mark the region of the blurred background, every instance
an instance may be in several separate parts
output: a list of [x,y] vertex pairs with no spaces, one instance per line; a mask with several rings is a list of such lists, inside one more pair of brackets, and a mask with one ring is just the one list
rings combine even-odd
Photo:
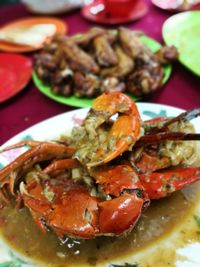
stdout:
[[0,7],[4,6],[8,4],[12,4],[20,2],[20,0],[0,0]]

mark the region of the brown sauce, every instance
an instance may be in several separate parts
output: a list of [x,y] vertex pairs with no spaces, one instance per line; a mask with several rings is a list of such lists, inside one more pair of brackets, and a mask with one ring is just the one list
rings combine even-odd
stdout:
[[[184,225],[189,218],[193,218],[195,208],[199,203],[198,192],[200,188],[200,184],[198,183],[183,191],[177,192],[167,198],[152,202],[150,206],[141,216],[139,222],[132,232],[122,237],[101,237],[91,240],[76,240],[68,239],[65,244],[61,244],[57,238],[53,233],[41,234],[40,230],[36,227],[29,212],[26,208],[19,210],[10,205],[0,210],[0,230],[3,237],[10,246],[23,254],[33,259],[43,262],[45,266],[69,267],[74,266],[94,266],[102,263],[106,261],[113,264],[117,259],[129,256],[139,252],[146,248],[150,247],[161,239],[165,239],[168,235],[177,229],[180,225]],[[166,263],[166,265],[153,265],[156,266],[175,266]],[[198,231],[194,232],[198,234],[196,239],[200,241]],[[187,244],[187,239],[185,236],[183,242]],[[139,265],[142,267],[151,265]],[[161,260],[158,256],[157,262]],[[172,259],[167,258],[170,263]]]

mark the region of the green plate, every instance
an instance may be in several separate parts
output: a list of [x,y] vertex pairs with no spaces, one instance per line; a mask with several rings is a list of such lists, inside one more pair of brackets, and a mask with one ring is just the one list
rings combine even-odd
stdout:
[[163,26],[162,33],[163,31],[163,38],[167,45],[175,45],[178,49],[180,54],[179,57],[180,62],[197,75],[200,76],[200,11],[186,11],[188,12],[183,12],[175,15],[166,20]]
[[[62,96],[54,94],[51,90],[50,86],[45,84],[40,80],[35,72],[33,72],[33,80],[36,86],[43,94],[52,99],[63,104],[64,104],[77,107],[87,107],[91,106],[95,98],[81,98],[73,96]],[[144,35],[145,36],[141,36],[142,41],[154,52],[158,50],[159,49],[161,45],[156,41]],[[171,74],[172,70],[172,66],[169,64],[164,67],[164,71],[163,84],[168,80]],[[136,101],[140,99],[139,98],[132,95],[129,95],[133,98],[132,99]]]

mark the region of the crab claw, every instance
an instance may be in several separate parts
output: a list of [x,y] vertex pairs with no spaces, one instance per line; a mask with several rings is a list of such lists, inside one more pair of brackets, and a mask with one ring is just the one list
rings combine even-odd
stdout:
[[[27,184],[21,184],[20,189],[20,193],[25,205],[28,207],[37,225],[43,233],[47,227],[51,229],[61,238],[67,235],[72,237],[88,239],[103,235],[120,235],[132,229],[136,224],[147,201],[145,192],[143,192],[143,188],[134,171],[131,167],[124,165],[108,167],[94,171],[97,182],[107,194],[111,194],[108,200],[104,200],[90,195],[87,187],[65,177],[59,178],[46,179],[39,182],[33,179],[28,181]],[[46,170],[51,173],[54,169],[55,165],[50,165]],[[68,160],[68,166],[71,167],[77,162]],[[58,161],[58,163],[62,166],[63,161]],[[115,180],[116,186],[114,185]]]
[[114,141],[114,145],[110,151],[103,151],[100,153],[96,153],[99,155],[95,158],[95,162],[88,163],[88,166],[96,166],[110,161],[118,156],[128,149],[130,145],[135,143],[138,137],[140,129],[140,116],[137,107],[133,101],[127,96],[121,93],[115,92],[116,93],[103,94],[95,100],[94,104],[91,108],[97,112],[106,112],[110,114],[109,116],[115,115],[118,111],[119,116],[114,123],[108,135],[108,140]]
[[150,199],[157,199],[165,197],[176,191],[180,190],[199,180],[200,180],[200,167],[191,167],[189,168],[180,168],[168,170],[163,170],[146,174],[143,174],[139,175],[140,180],[146,191]]
[[[44,185],[48,187],[49,192],[44,194],[44,188],[35,181],[26,187],[21,193],[24,203],[29,209],[37,225],[42,232],[45,232],[48,227],[61,237],[66,235],[77,238],[82,238],[86,239],[93,238],[98,235],[119,235],[133,228],[139,218],[143,207],[143,199],[134,194],[125,193],[117,198],[109,200],[103,201],[94,197],[90,196],[85,187],[81,185],[76,184],[71,181],[47,180]],[[53,199],[49,198],[53,195]]]
[[131,191],[131,190],[136,192],[136,190],[141,191],[140,193],[141,195],[144,190],[144,189],[140,181],[136,172],[132,167],[128,165],[122,164],[123,165],[104,166],[98,167],[90,170],[91,175],[96,181],[104,191],[106,194],[117,197],[117,196],[121,195],[125,191]]
[[130,231],[135,225],[140,217],[142,210],[149,205],[149,199],[140,181],[136,172],[131,166],[127,165],[119,165],[117,166],[103,166],[91,170],[92,175],[101,188],[106,194],[111,196],[113,198],[111,200],[105,201],[99,203],[100,210],[99,221],[100,233],[112,233],[116,235],[119,235],[127,231]]
[[100,202],[99,205],[100,210],[99,221],[99,225],[100,233],[104,234],[103,233],[111,235],[119,235],[131,230],[135,225],[140,217],[142,211],[143,203],[143,199],[139,197],[135,194],[124,193],[123,195],[117,198],[113,199],[109,201]]
[[[85,136],[89,136],[85,143],[77,152],[75,156],[78,160],[87,164],[87,167],[92,167],[100,165],[108,162],[112,160],[130,148],[136,142],[139,135],[140,129],[140,116],[136,105],[127,95],[117,92],[110,93],[105,93],[100,96],[95,100],[91,109],[88,115],[84,121],[82,131],[83,129],[86,131]],[[106,132],[105,137],[103,141],[100,140],[97,146],[90,144],[94,143],[99,135],[98,133],[98,129],[101,128],[104,123],[109,121],[111,117],[116,114],[118,114],[118,116],[112,125],[108,133]],[[87,151],[87,162],[85,162],[85,153],[86,149]],[[89,149],[90,153],[88,153]]]
[[90,196],[84,186],[74,183],[70,180],[55,180],[48,180],[44,181],[40,184],[35,181],[27,185],[21,193],[24,203],[30,210],[36,223],[43,232],[47,230],[43,229],[51,228],[55,233],[59,233],[60,236],[68,235],[73,237],[84,238],[93,238],[98,230],[96,226],[97,224],[97,220],[98,210],[96,198]]

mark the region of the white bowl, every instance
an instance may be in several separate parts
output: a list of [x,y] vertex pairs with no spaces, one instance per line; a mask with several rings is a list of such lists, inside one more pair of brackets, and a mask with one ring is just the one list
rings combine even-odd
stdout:
[[50,15],[63,13],[82,6],[83,4],[83,0],[41,0],[21,0],[22,3],[25,4],[25,5],[30,12],[40,14],[48,14]]

